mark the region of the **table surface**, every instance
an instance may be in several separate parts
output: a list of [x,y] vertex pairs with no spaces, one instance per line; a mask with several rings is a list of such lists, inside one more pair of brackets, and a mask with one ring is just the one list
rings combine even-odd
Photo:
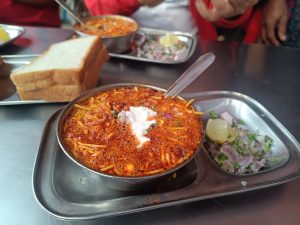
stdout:
[[[46,213],[38,204],[34,198],[32,187],[32,177],[33,167],[46,120],[63,104],[33,104],[31,105],[0,106],[0,162],[1,166],[0,175],[1,180],[0,191],[0,212],[1,224],[132,224],[231,224],[262,224],[267,225],[276,224],[295,225],[300,223],[300,178],[285,184],[266,189],[175,206],[108,218],[77,222],[60,220]],[[216,54],[216,63],[197,79],[184,92],[198,92],[212,90],[226,90],[239,92],[254,98],[262,104],[300,141],[300,65],[299,60],[300,50],[296,49],[268,47],[260,45],[241,45],[237,43],[211,43],[207,48]],[[99,85],[121,82],[136,82],[157,85],[166,89],[202,52],[198,47],[194,55],[185,63],[174,65],[164,65],[111,58],[101,72]],[[51,44],[69,38],[73,31],[50,28],[40,28],[26,27],[26,34],[12,44],[0,49],[0,54],[21,54],[42,53]]]

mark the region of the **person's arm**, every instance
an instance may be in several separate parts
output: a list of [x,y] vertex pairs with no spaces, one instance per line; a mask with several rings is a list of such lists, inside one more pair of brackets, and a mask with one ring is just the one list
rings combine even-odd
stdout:
[[152,7],[162,2],[162,0],[85,0],[85,4],[87,7],[90,13],[95,16],[98,15],[109,14],[113,14],[130,15],[136,11],[139,7],[144,5]]
[[196,0],[195,4],[200,15],[205,19],[212,22],[216,21],[220,19],[226,19],[231,18],[237,16],[241,16],[254,6],[259,0]]
[[34,5],[43,6],[50,5],[55,3],[56,4],[53,0],[13,0],[13,2],[21,3],[25,4],[29,4]]
[[153,7],[161,3],[163,0],[137,0],[139,1],[141,5],[152,7]]
[[286,31],[288,20],[288,8],[285,0],[268,0],[267,4],[264,11],[263,16],[262,24],[261,37],[262,41],[266,44],[271,44],[277,46],[279,46],[281,42],[286,40]]
[[94,16],[108,14],[116,14],[129,15],[136,11],[140,6],[140,4],[138,0],[85,0],[85,4],[92,16],[93,15]]
[[259,0],[225,0],[233,7],[233,11],[235,15],[236,16],[244,14],[248,10],[259,2]]

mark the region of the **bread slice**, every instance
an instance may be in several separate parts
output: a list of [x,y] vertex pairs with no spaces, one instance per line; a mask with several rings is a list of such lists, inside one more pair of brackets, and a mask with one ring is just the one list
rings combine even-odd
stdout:
[[47,78],[42,80],[33,81],[31,82],[21,83],[20,86],[15,85],[19,88],[18,89],[26,91],[30,91],[48,87],[53,86],[56,84],[53,78],[51,76]]
[[24,90],[17,87],[17,90],[22,100],[36,100],[41,99],[52,102],[67,102],[72,100],[77,97],[83,92],[96,86],[98,79],[100,70],[102,66],[108,59],[108,55],[106,49],[103,47],[95,60],[92,60],[90,67],[83,71],[83,75],[84,79],[82,83],[78,85],[74,85],[58,84],[47,87],[34,90],[30,91]]
[[10,75],[13,82],[18,88],[19,90],[28,91],[37,90],[37,89],[50,87],[56,85],[80,85],[84,79],[85,70],[89,70],[90,67],[102,48],[105,48],[99,36],[90,36],[69,40],[54,44],[43,54],[30,64],[16,70]]
[[83,88],[79,85],[62,85],[58,86],[53,86],[46,88],[30,91],[24,91],[17,88],[18,93],[21,99],[24,100],[45,100],[51,102],[66,102],[71,101],[77,97],[83,92],[82,90]]

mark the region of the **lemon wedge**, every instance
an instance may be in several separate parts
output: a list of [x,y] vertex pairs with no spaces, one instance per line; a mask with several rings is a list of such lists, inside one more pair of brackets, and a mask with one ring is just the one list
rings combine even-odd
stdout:
[[171,47],[175,45],[179,41],[177,36],[173,34],[167,34],[163,36],[159,39],[160,44],[165,47]]
[[10,38],[6,31],[1,27],[0,28],[0,41],[5,42],[9,40]]
[[235,140],[238,135],[238,132],[236,128],[234,127],[229,127],[229,131],[228,129],[229,133],[228,131],[227,141],[231,143],[232,142]]
[[209,119],[206,125],[206,133],[208,137],[208,138],[217,143],[222,144],[227,141],[229,142],[233,142],[237,136],[238,134],[236,128],[230,126],[225,120],[221,119]]

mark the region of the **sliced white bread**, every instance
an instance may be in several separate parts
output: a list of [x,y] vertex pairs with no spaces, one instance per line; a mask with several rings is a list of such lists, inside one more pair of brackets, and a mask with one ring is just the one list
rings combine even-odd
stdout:
[[69,40],[54,44],[43,54],[30,64],[16,70],[10,75],[13,82],[19,90],[30,91],[57,85],[80,85],[84,79],[85,71],[89,69],[93,64],[95,59],[101,50],[101,49],[105,48],[99,36],[90,36],[86,37]]
[[29,91],[24,90],[17,87],[17,90],[22,100],[36,100],[40,99],[52,102],[67,102],[72,100],[77,97],[83,92],[96,86],[98,81],[99,73],[103,64],[108,60],[108,54],[105,48],[102,48],[99,53],[96,59],[94,59],[92,64],[87,69],[83,71],[83,75],[84,79],[81,84],[74,85],[58,84],[47,87]]

